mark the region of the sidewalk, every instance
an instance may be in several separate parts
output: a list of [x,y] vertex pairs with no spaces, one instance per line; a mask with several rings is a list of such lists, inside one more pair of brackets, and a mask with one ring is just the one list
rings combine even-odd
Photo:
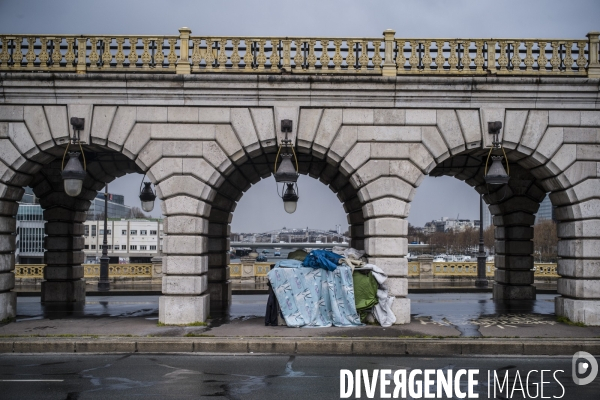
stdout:
[[554,295],[541,294],[535,302],[495,303],[489,293],[423,293],[410,295],[413,315],[410,324],[389,327],[369,326],[346,328],[308,328],[264,327],[265,295],[234,295],[229,317],[210,319],[207,326],[158,326],[158,296],[90,296],[83,307],[66,311],[62,308],[44,306],[37,297],[18,297],[17,321],[0,326],[0,352],[89,351],[161,352],[182,351],[318,353],[327,354],[478,354],[572,354],[579,350],[600,353],[600,327],[580,327],[557,322],[554,312]]

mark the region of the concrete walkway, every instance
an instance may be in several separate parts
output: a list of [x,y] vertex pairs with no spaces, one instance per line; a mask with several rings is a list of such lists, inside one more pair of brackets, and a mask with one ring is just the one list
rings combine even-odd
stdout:
[[[207,326],[158,326],[158,296],[89,296],[84,306],[69,308],[43,305],[38,297],[19,297],[16,321],[0,326],[0,347],[7,352],[68,351],[174,351],[178,349],[183,351],[284,352],[302,352],[304,344],[316,342],[311,351],[336,354],[385,354],[390,351],[394,354],[419,354],[414,351],[426,351],[438,354],[466,354],[479,342],[487,353],[530,354],[541,351],[545,354],[561,354],[576,349],[592,352],[600,343],[600,327],[581,327],[558,322],[554,314],[554,295],[538,295],[538,300],[531,302],[520,301],[510,304],[493,302],[489,293],[410,294],[413,314],[410,323],[386,328],[379,326],[368,326],[349,328],[310,328],[264,327],[265,295],[234,295],[229,317],[211,319]],[[419,343],[430,343],[420,350],[411,349]],[[560,338],[569,338],[568,344]]]

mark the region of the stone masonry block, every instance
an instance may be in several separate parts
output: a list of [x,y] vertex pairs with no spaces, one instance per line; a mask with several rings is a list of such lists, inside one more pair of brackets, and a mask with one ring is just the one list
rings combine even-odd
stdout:
[[1,272],[0,275],[0,293],[8,291],[13,289],[15,285],[15,274],[11,272]]
[[374,122],[374,114],[373,109],[361,109],[347,108],[343,110],[343,121],[342,119],[344,125],[372,125]]
[[359,190],[358,195],[362,202],[366,202],[383,197],[395,197],[407,201],[412,201],[416,191],[414,187],[401,179],[396,177],[382,177],[371,182]]
[[212,124],[192,124],[176,123],[160,124],[151,124],[151,138],[161,140],[210,140],[215,140],[216,136],[216,125]]
[[593,278],[597,279],[600,278],[600,259],[570,259],[562,258],[558,260],[557,273],[563,277],[582,278]]
[[385,197],[380,199],[372,201],[363,206],[363,216],[367,219],[379,217],[407,217],[410,207],[410,203],[395,198]]
[[406,277],[408,273],[408,260],[404,257],[393,257],[389,258],[377,257],[368,257],[368,264],[373,264],[379,267],[386,273],[388,277]]
[[371,257],[379,257],[402,256],[406,255],[408,246],[406,238],[396,237],[370,237],[365,239],[365,252]]
[[224,107],[219,108],[211,107],[201,107],[199,110],[199,123],[227,124],[231,122],[231,112],[230,108]]
[[297,139],[298,151],[302,153],[310,153],[310,151],[323,111],[322,109],[301,109],[299,119]]
[[259,139],[255,130],[250,112],[248,108],[231,108],[231,125],[242,146],[248,154],[253,155],[257,154],[261,152]]
[[163,203],[164,214],[168,216],[177,215],[187,215],[203,217],[207,217],[210,215],[211,205],[205,202],[188,196],[177,196],[165,200]]
[[600,299],[600,280],[584,279],[572,279],[563,277],[558,279],[557,291],[562,295],[572,298],[587,299]]
[[15,262],[15,257],[14,253],[3,253],[5,254],[0,254],[0,272],[5,272],[14,270]]
[[168,107],[143,106],[141,107],[137,107],[136,114],[136,119],[138,123],[167,123],[167,115]]
[[206,252],[207,237],[201,236],[175,236],[169,235],[164,238],[163,251],[165,254],[172,255],[185,255],[190,254],[199,255]]
[[466,146],[462,133],[456,112],[453,110],[437,110],[437,125],[440,132],[444,138],[447,144],[451,154],[454,154],[464,150]]
[[0,252],[11,252],[15,251],[15,244],[16,236],[12,234],[0,234]]
[[369,160],[363,165],[351,176],[350,181],[353,187],[357,189],[362,187],[375,180],[383,176],[390,176],[390,160]]
[[330,146],[335,136],[338,132],[342,124],[342,118],[343,110],[339,109],[326,109],[323,113],[315,136],[312,149],[314,154],[319,158],[323,158],[327,152],[327,150]]
[[338,134],[332,144],[327,156],[337,163],[339,163],[348,152],[355,144],[357,140],[357,126],[342,126]]
[[588,300],[568,298],[561,296],[555,297],[555,304],[556,314],[559,316],[564,316],[575,322],[580,322],[590,326],[600,326],[600,300]]
[[387,286],[389,295],[396,297],[406,297],[408,293],[408,283],[407,278],[403,277],[389,277],[385,282],[385,286]]
[[108,146],[116,151],[120,151],[136,123],[136,107],[123,106],[119,106],[116,113],[108,135]]
[[581,122],[581,111],[551,110],[549,112],[549,126],[558,126],[565,127],[569,126],[576,127],[580,126]]
[[174,276],[168,275],[162,277],[162,292],[167,295],[172,294],[183,295],[181,294],[190,295],[197,295],[206,292],[207,288],[207,275],[195,276]]
[[404,125],[406,122],[406,109],[374,109],[374,125]]
[[162,196],[159,196],[163,199],[179,195],[186,195],[190,197],[194,197],[206,201],[211,201],[216,192],[208,185],[192,176],[182,175],[174,175],[158,184],[156,189],[159,189]]
[[408,223],[406,219],[396,218],[378,218],[365,221],[364,232],[366,236],[406,236],[408,229]]
[[386,142],[413,142],[421,140],[421,126],[358,126],[358,141],[363,142],[377,141]]
[[340,171],[344,175],[348,176],[361,167],[364,163],[368,161],[370,157],[370,144],[366,143],[357,143],[349,152],[346,157],[342,161]]
[[404,324],[408,324],[411,322],[410,307],[410,299],[406,298],[395,298],[391,307],[396,319],[395,325]]
[[166,256],[162,258],[163,266],[163,273],[170,275],[201,275],[208,271],[208,256],[204,255],[202,256]]
[[159,299],[159,322],[169,325],[172,324],[188,324],[198,322],[205,322],[209,314],[209,294],[197,296],[161,296]]
[[558,242],[558,253],[559,257],[580,258],[600,258],[600,239],[563,239]]
[[436,125],[437,121],[436,110],[422,109],[406,109],[406,125]]
[[170,123],[199,123],[199,107],[167,107],[167,121]]
[[198,217],[186,216],[170,216],[164,220],[164,232],[167,234],[208,234],[208,219]]
[[16,315],[16,292],[5,292],[0,294],[0,320],[4,320],[9,318],[13,319]]

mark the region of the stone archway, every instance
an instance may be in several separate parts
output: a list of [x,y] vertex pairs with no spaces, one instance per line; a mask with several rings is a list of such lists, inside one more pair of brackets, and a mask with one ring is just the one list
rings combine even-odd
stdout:
[[[0,212],[2,216],[2,265],[0,295],[4,316],[14,315],[14,295],[10,278],[14,245],[10,232],[23,186],[33,183],[34,175],[62,154],[56,154],[68,139],[68,116],[87,118],[83,139],[89,144],[111,149],[136,163],[135,171],[147,172],[163,202],[165,223],[163,296],[160,301],[160,322],[185,323],[206,320],[209,307],[209,293],[213,293],[213,301],[228,302],[226,258],[220,255],[225,247],[230,214],[243,191],[260,178],[268,176],[281,135],[278,128],[281,118],[295,121],[292,136],[303,159],[301,172],[319,178],[336,192],[347,212],[354,246],[365,249],[372,261],[388,273],[399,323],[409,322],[410,304],[406,296],[407,217],[414,192],[424,176],[446,160],[467,151],[489,146],[490,140],[484,129],[489,121],[504,121],[502,139],[512,161],[517,164],[536,182],[514,193],[525,193],[529,201],[518,198],[499,201],[496,213],[504,226],[505,257],[508,285],[523,276],[512,270],[513,262],[527,258],[527,223],[512,225],[511,218],[521,218],[519,212],[533,213],[540,189],[550,193],[559,217],[560,293],[556,313],[587,324],[600,324],[600,295],[598,291],[600,249],[600,202],[597,198],[598,174],[597,130],[600,125],[600,111],[510,110],[486,108],[449,109],[296,107],[284,104],[271,107],[193,107],[123,106],[82,104],[42,106],[0,105],[1,140],[7,145],[0,146]],[[99,183],[123,169],[118,166],[100,168],[79,199],[59,199],[56,175],[46,171],[46,179],[35,183],[39,193],[48,193],[48,204],[65,201],[70,215],[56,216],[57,246],[69,259],[56,261],[76,267],[80,233],[76,228],[83,205]],[[58,269],[57,273],[74,273],[78,268]]]

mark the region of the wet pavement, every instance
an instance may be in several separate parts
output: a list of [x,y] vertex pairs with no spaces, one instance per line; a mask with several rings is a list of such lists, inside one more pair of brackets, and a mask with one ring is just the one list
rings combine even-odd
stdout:
[[[347,356],[265,355],[148,354],[121,355],[58,354],[30,355],[4,354],[0,369],[0,376],[3,398],[65,399],[105,399],[109,398],[128,399],[151,398],[203,399],[212,398],[253,400],[272,399],[300,400],[317,399],[340,399],[340,368],[352,371],[367,370],[372,375],[379,370],[386,371],[388,386],[384,389],[389,399],[395,387],[392,377],[399,371],[405,371],[433,369],[457,377],[454,396],[436,398],[462,398],[468,391],[466,376],[459,378],[458,371],[474,369],[472,392],[480,398],[523,398],[526,391],[528,398],[596,399],[600,388],[598,379],[588,385],[580,386],[573,382],[571,368],[571,357],[537,357],[533,356],[485,357],[471,356],[467,357]],[[434,380],[425,381],[420,371],[415,378],[418,394],[425,385],[432,385],[430,393],[439,393]],[[356,392],[351,398],[380,398],[381,383],[373,379],[374,396],[367,396],[365,385],[359,396]],[[541,366],[548,371],[545,375],[539,372]],[[403,398],[422,398],[417,396],[403,396]],[[507,380],[506,385],[502,380],[504,376]],[[501,378],[494,382],[494,376]]]
[[229,316],[211,319],[208,326],[182,327],[158,326],[158,296],[89,296],[84,305],[62,304],[48,305],[41,303],[39,297],[18,297],[16,322],[0,325],[0,335],[121,335],[144,336],[174,336],[195,335],[226,337],[253,336],[294,336],[401,337],[406,336],[431,337],[600,337],[600,327],[579,327],[557,322],[554,312],[554,299],[556,295],[540,294],[536,301],[494,302],[490,292],[477,293],[410,293],[412,317],[409,324],[388,327],[370,326],[350,328],[289,328],[285,326],[264,327],[264,318],[267,295],[233,295]]

